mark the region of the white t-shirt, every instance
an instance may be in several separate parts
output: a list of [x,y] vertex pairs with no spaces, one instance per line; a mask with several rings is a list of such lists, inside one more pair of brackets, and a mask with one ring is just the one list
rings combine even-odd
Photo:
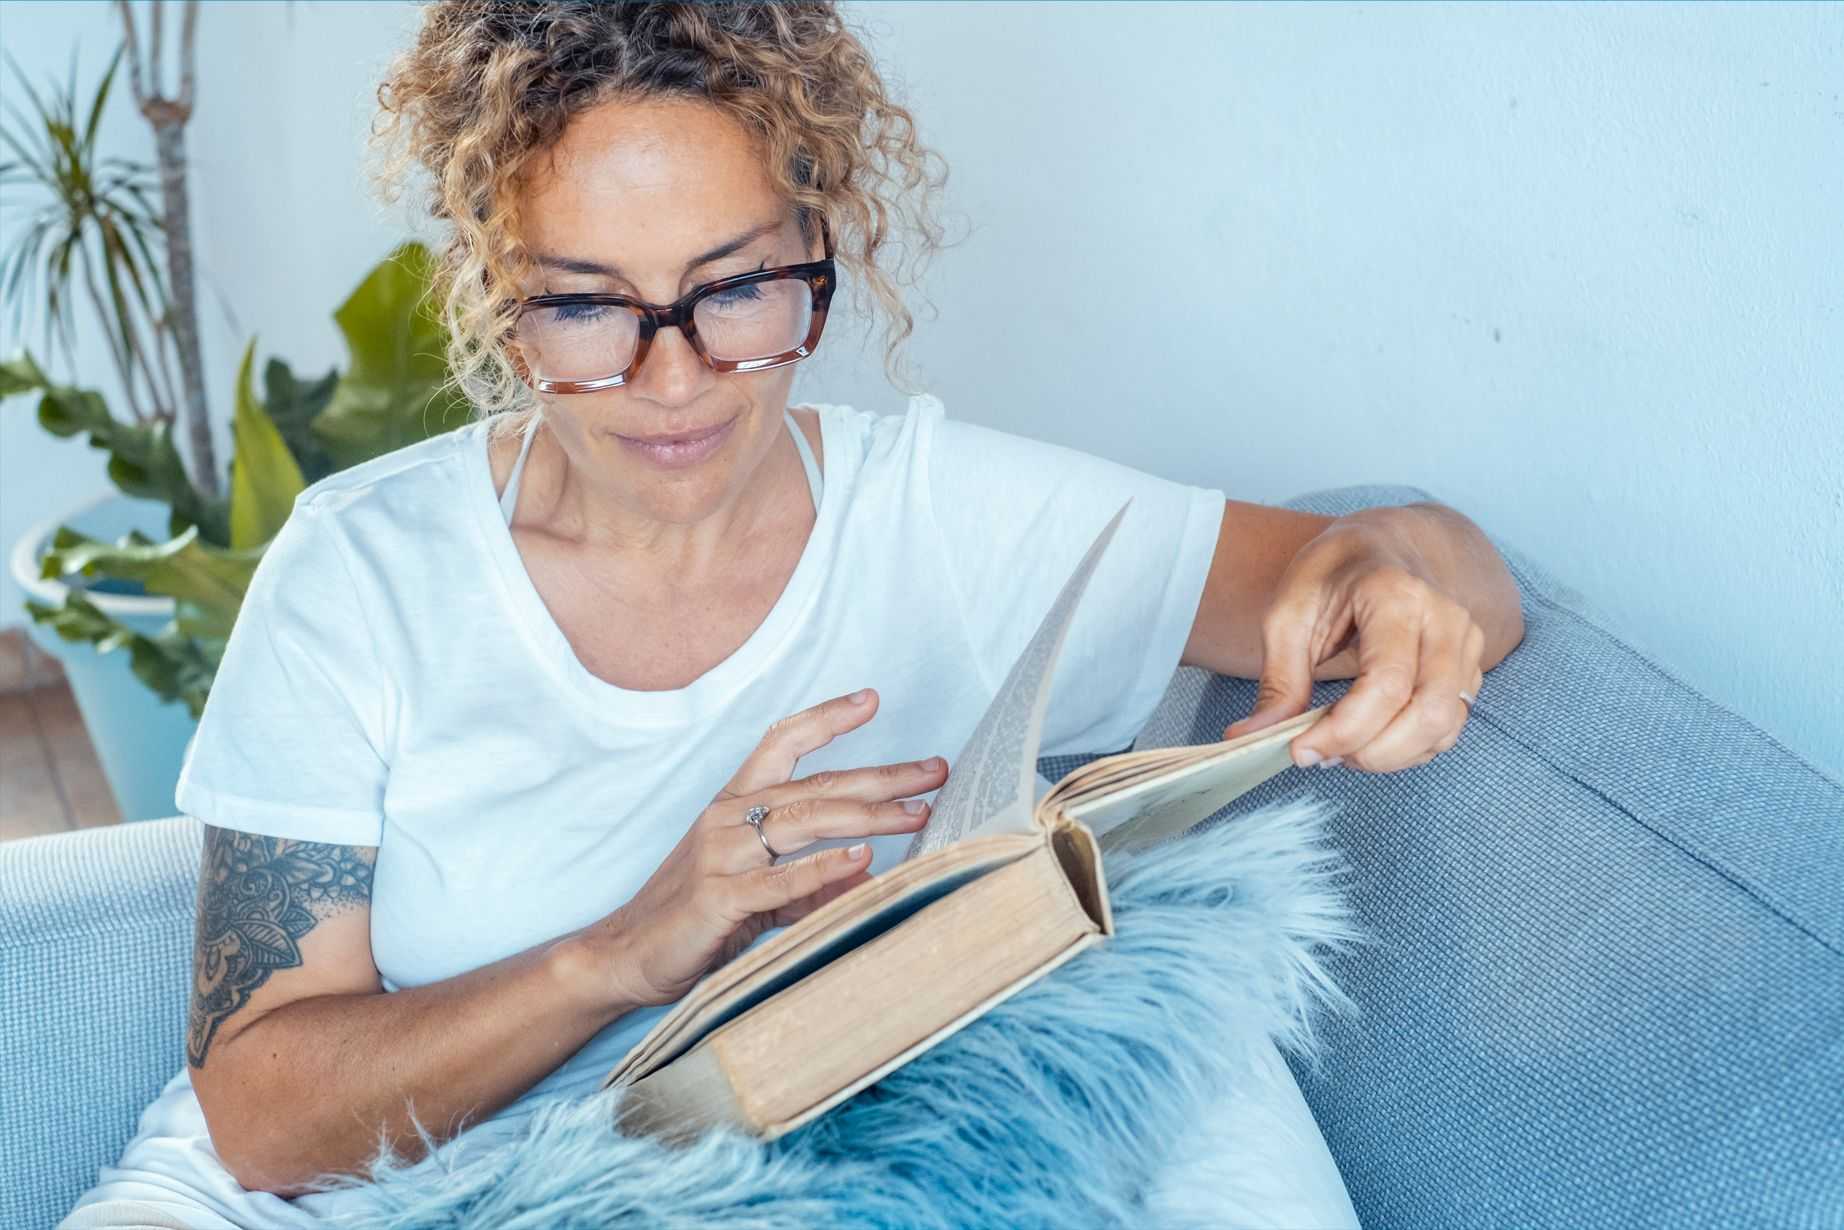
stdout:
[[[1042,754],[1115,751],[1130,743],[1160,700],[1188,636],[1216,541],[1225,498],[1082,453],[946,418],[937,398],[920,394],[899,417],[821,404],[823,484],[816,522],[792,577],[765,620],[735,652],[683,689],[632,692],[600,679],[581,664],[532,583],[500,510],[479,422],[332,474],[306,489],[256,570],[177,784],[177,809],[211,825],[315,842],[377,846],[370,917],[373,954],[387,992],[446,979],[594,922],[632,897],[775,719],[867,685],[881,694],[877,718],[800,761],[797,774],[958,753],[1008,668],[1092,539],[1128,496],[1134,500],[1072,623],[1049,708]],[[105,1181],[154,1185],[247,1227],[310,1225],[343,1199],[337,1192],[290,1201],[240,1188],[216,1160],[184,1062]],[[546,1094],[587,1094],[665,1008],[634,1012],[604,1030],[525,1096],[461,1136],[486,1143],[517,1130]],[[873,873],[893,866],[910,838],[873,837]]]

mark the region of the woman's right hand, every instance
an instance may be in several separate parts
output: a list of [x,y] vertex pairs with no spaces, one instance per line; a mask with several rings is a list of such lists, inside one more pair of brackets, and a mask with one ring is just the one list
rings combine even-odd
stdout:
[[798,852],[818,839],[912,833],[928,822],[928,806],[912,796],[936,789],[946,781],[948,766],[943,758],[848,770],[824,771],[796,780],[791,777],[798,759],[867,722],[876,713],[878,697],[867,688],[850,696],[835,698],[778,721],[633,898],[612,913],[570,937],[588,959],[577,967],[598,1001],[622,1009],[677,1001],[709,970],[732,958],[768,928],[785,926],[868,879],[869,844],[831,848],[797,859],[774,862],[744,815],[754,805],[768,807],[762,833],[780,856]]

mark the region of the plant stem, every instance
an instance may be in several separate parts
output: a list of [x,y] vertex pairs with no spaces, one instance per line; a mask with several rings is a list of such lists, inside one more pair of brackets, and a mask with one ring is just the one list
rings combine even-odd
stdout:
[[[127,0],[116,0],[123,24],[131,70],[131,83],[138,107],[154,128],[163,199],[163,224],[171,293],[171,323],[183,384],[186,435],[190,444],[194,486],[209,499],[220,492],[211,433],[198,326],[186,172],[184,127],[190,116],[193,101],[197,0],[186,0],[180,43],[180,90],[177,98],[168,99],[159,93],[159,63],[154,61],[151,86],[141,57],[132,15]],[[154,0],[154,51],[160,47],[160,16],[163,0]]]

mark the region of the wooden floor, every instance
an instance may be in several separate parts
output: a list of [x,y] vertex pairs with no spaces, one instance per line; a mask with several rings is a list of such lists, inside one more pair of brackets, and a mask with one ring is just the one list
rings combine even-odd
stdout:
[[73,697],[57,661],[37,648],[19,628],[0,630],[0,841],[115,823],[121,818]]

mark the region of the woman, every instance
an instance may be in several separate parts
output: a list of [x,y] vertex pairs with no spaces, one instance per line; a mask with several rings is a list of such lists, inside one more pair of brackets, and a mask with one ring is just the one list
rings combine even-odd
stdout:
[[[1482,677],[1522,636],[1517,593],[1500,559],[1468,520],[1435,505],[1326,518],[1239,502],[1087,456],[947,419],[933,397],[887,418],[836,405],[787,408],[794,364],[816,346],[840,269],[862,279],[891,318],[891,354],[910,323],[879,256],[893,214],[937,234],[909,188],[934,185],[910,124],[830,5],[505,5],[468,0],[427,5],[422,31],[379,93],[389,125],[434,179],[434,212],[454,226],[440,281],[458,380],[485,415],[476,423],[330,476],[304,492],[254,578],[176,792],[179,807],[207,824],[187,1062],[65,1225],[304,1226],[337,1208],[339,1194],[298,1195],[316,1173],[360,1170],[383,1137],[415,1157],[410,1110],[441,1139],[503,1140],[548,1096],[586,1094],[649,1024],[713,965],[896,860],[1002,675],[1091,539],[1128,496],[1134,501],[1068,636],[1081,684],[1052,698],[1044,752],[1112,750],[1132,740],[1179,662],[1262,679],[1257,710],[1225,733],[1237,736],[1303,710],[1313,678],[1357,677],[1327,718],[1291,746],[1296,761],[1383,772],[1423,762],[1455,742]],[[1291,1173],[1327,1176],[1295,1209],[1349,1211],[1316,1131],[1281,1067],[1293,1116]]]

